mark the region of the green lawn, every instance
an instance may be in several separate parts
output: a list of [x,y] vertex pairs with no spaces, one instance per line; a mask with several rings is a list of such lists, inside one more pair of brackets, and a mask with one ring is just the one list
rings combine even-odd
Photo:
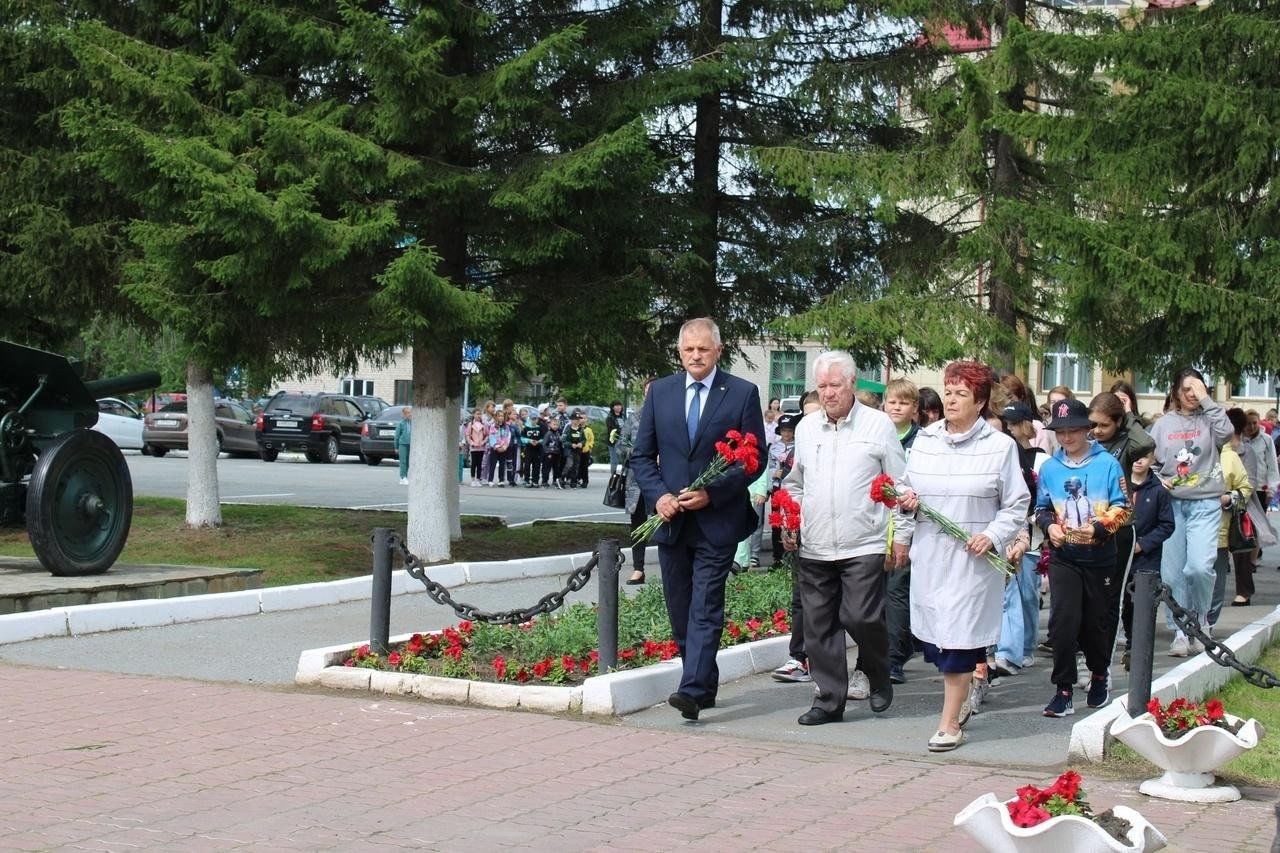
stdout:
[[[1280,688],[1266,689],[1252,686],[1236,675],[1215,695],[1222,701],[1227,712],[1246,719],[1255,717],[1267,732],[1256,748],[1247,752],[1221,768],[1219,775],[1234,784],[1280,787]],[[1107,767],[1122,776],[1145,778],[1160,775],[1160,771],[1122,744],[1114,743],[1108,750]],[[1280,645],[1272,645],[1255,664],[1280,675]]]
[[[404,513],[261,505],[223,505],[224,526],[215,530],[189,530],[184,527],[184,501],[174,499],[137,497],[131,535],[119,561],[129,563],[198,565],[263,569],[265,586],[322,581],[371,573],[369,534],[374,527],[389,527],[404,533]],[[600,538],[611,536],[626,541],[626,525],[562,522],[543,522],[512,529],[491,518],[463,516],[463,538],[452,545],[453,558],[459,561],[498,560],[591,551]],[[33,556],[24,530],[0,529],[0,556]]]

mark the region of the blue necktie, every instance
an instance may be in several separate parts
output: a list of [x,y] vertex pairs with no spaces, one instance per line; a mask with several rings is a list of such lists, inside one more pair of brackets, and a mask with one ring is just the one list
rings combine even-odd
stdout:
[[698,426],[700,415],[700,393],[703,387],[701,382],[697,382],[693,384],[694,396],[690,404],[687,417],[687,422],[688,434],[690,446],[693,445]]

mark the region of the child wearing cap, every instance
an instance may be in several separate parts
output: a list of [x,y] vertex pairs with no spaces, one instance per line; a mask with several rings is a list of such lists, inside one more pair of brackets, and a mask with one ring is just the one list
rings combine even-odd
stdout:
[[1052,402],[1050,426],[1061,448],[1040,468],[1035,520],[1050,544],[1049,575],[1053,598],[1048,631],[1053,648],[1052,680],[1056,692],[1043,712],[1046,717],[1063,717],[1073,713],[1072,697],[1077,678],[1076,651],[1079,645],[1091,674],[1086,702],[1091,709],[1105,705],[1109,697],[1109,656],[1103,622],[1107,601],[1103,581],[1115,561],[1114,532],[1129,520],[1130,506],[1126,488],[1126,475],[1115,458],[1088,436],[1091,425],[1085,403],[1072,398]]

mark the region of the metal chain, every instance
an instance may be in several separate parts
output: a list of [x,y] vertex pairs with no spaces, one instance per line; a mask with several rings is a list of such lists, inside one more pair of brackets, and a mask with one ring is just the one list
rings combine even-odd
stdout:
[[[405,541],[397,533],[392,533],[389,538],[390,548],[399,550],[407,573],[423,583],[427,593],[436,603],[452,608],[458,616],[466,620],[499,625],[518,625],[529,621],[536,616],[548,614],[560,608],[569,594],[580,590],[586,585],[598,563],[598,554],[593,552],[589,561],[574,571],[562,589],[545,595],[536,603],[528,608],[494,612],[483,611],[473,605],[455,601],[446,587],[430,579],[420,559],[409,550]],[[620,549],[615,572],[622,568],[623,556]]]
[[1163,601],[1167,605],[1178,628],[1187,636],[1201,643],[1206,654],[1218,665],[1235,669],[1241,673],[1247,682],[1257,687],[1268,688],[1280,687],[1280,679],[1267,670],[1256,666],[1250,666],[1240,663],[1232,651],[1201,630],[1198,613],[1193,610],[1184,609],[1174,599],[1169,585],[1161,584],[1156,598],[1157,602]]

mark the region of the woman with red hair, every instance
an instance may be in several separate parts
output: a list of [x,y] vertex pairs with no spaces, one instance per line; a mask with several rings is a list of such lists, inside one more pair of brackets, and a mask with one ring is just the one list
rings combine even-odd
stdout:
[[[984,555],[993,549],[1016,564],[1031,543],[1025,529],[1030,496],[1021,468],[1016,444],[1008,435],[993,428],[981,415],[990,402],[995,376],[983,363],[960,361],[948,365],[944,373],[943,419],[918,432],[903,478],[901,510],[894,536],[895,563],[909,552],[912,568],[910,589],[912,633],[924,644],[925,660],[935,664],[944,677],[944,698],[937,730],[927,745],[931,752],[951,751],[963,742],[962,728],[972,710],[964,708],[975,668],[986,662],[986,648],[999,640],[1005,578],[986,562]],[[957,541],[926,517],[914,517],[920,501],[928,504],[972,534],[967,542]]]

